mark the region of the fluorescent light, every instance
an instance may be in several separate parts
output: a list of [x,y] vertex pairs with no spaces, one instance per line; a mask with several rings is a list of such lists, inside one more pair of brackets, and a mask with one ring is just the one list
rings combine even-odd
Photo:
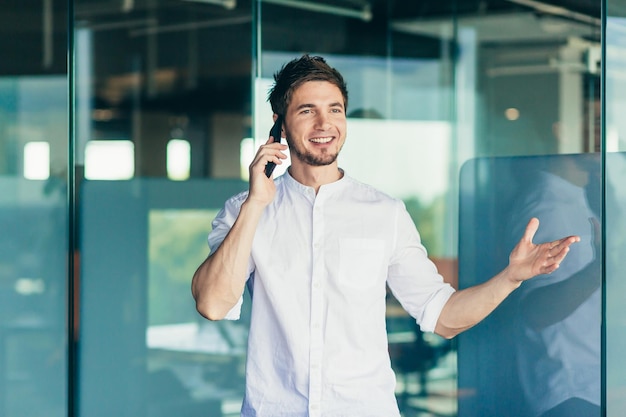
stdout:
[[231,10],[235,8],[237,3],[236,0],[182,0],[184,1],[200,3],[213,4],[221,6],[225,8],[226,9]]
[[371,21],[372,17],[371,7],[369,4],[365,4],[362,9],[352,9],[350,8],[319,3],[310,1],[284,0],[263,0],[263,2],[290,7],[303,9],[311,11],[320,12],[349,17],[357,18],[364,21]]
[[125,140],[94,140],[87,142],[85,150],[85,178],[93,180],[122,180],[131,179],[134,175],[134,145],[131,141]]
[[45,283],[43,279],[39,278],[27,278],[23,277],[17,279],[14,285],[14,289],[18,294],[28,296],[28,295],[43,294],[45,291]]
[[506,0],[512,3],[532,8],[540,12],[555,16],[559,16],[583,23],[597,26],[601,26],[601,19],[581,13],[573,11],[563,7],[536,0]]
[[27,142],[24,147],[24,173],[23,171],[24,178],[31,180],[45,180],[49,178],[50,172],[50,146],[48,142],[42,141]]
[[171,139],[167,145],[167,157],[166,161],[168,178],[172,180],[185,180],[189,178],[190,174],[190,165],[191,151],[190,144],[188,141],[181,139]]
[[242,180],[247,181],[249,180],[249,166],[254,158],[256,151],[255,140],[252,138],[243,138],[240,144],[240,176]]

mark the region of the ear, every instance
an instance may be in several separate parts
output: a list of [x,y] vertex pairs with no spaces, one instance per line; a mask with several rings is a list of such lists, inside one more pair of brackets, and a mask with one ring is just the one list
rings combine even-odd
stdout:
[[[284,134],[285,132],[283,125],[284,125],[284,116],[282,120],[281,130],[281,134]],[[275,123],[278,118],[278,114],[273,113],[273,122]]]

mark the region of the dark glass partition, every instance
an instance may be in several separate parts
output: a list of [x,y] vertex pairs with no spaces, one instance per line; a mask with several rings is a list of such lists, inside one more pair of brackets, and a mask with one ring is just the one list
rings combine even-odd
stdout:
[[[481,277],[493,276],[508,264],[508,255],[522,235],[529,218],[536,217],[541,223],[535,238],[537,242],[554,240],[574,233],[582,240],[574,246],[560,268],[551,274],[537,277],[523,284],[485,320],[459,339],[459,390],[469,393],[459,399],[459,416],[541,415],[551,410],[558,415],[574,415],[573,410],[587,409],[586,416],[601,416],[601,404],[602,242],[602,202],[601,159],[598,153],[539,156],[484,158],[467,161],[461,172],[459,273],[461,286],[465,287],[483,282]],[[618,161],[624,157],[620,154],[615,154]]]

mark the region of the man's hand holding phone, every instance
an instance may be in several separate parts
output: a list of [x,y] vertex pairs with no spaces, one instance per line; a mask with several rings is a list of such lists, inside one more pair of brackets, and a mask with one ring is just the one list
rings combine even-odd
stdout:
[[264,205],[269,204],[273,199],[275,192],[274,182],[271,178],[272,173],[276,165],[282,163],[282,160],[288,158],[284,151],[288,148],[287,145],[280,143],[282,127],[282,117],[278,116],[270,132],[270,137],[266,143],[260,147],[249,169],[250,175],[250,186],[249,199],[259,202]]
[[[282,117],[278,116],[274,124],[269,133],[270,137],[273,138],[273,143],[280,143],[282,134]],[[271,176],[276,164],[275,162],[269,161],[265,167],[265,173],[268,178]]]

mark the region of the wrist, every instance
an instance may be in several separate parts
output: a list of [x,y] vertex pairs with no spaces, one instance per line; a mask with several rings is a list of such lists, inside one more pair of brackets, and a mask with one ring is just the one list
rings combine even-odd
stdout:
[[515,269],[509,265],[502,271],[501,276],[504,281],[514,289],[518,288],[522,283],[526,279],[520,277],[515,273]]
[[241,211],[253,213],[257,213],[259,214],[267,207],[268,203],[266,203],[261,200],[253,198],[249,196],[242,204]]

